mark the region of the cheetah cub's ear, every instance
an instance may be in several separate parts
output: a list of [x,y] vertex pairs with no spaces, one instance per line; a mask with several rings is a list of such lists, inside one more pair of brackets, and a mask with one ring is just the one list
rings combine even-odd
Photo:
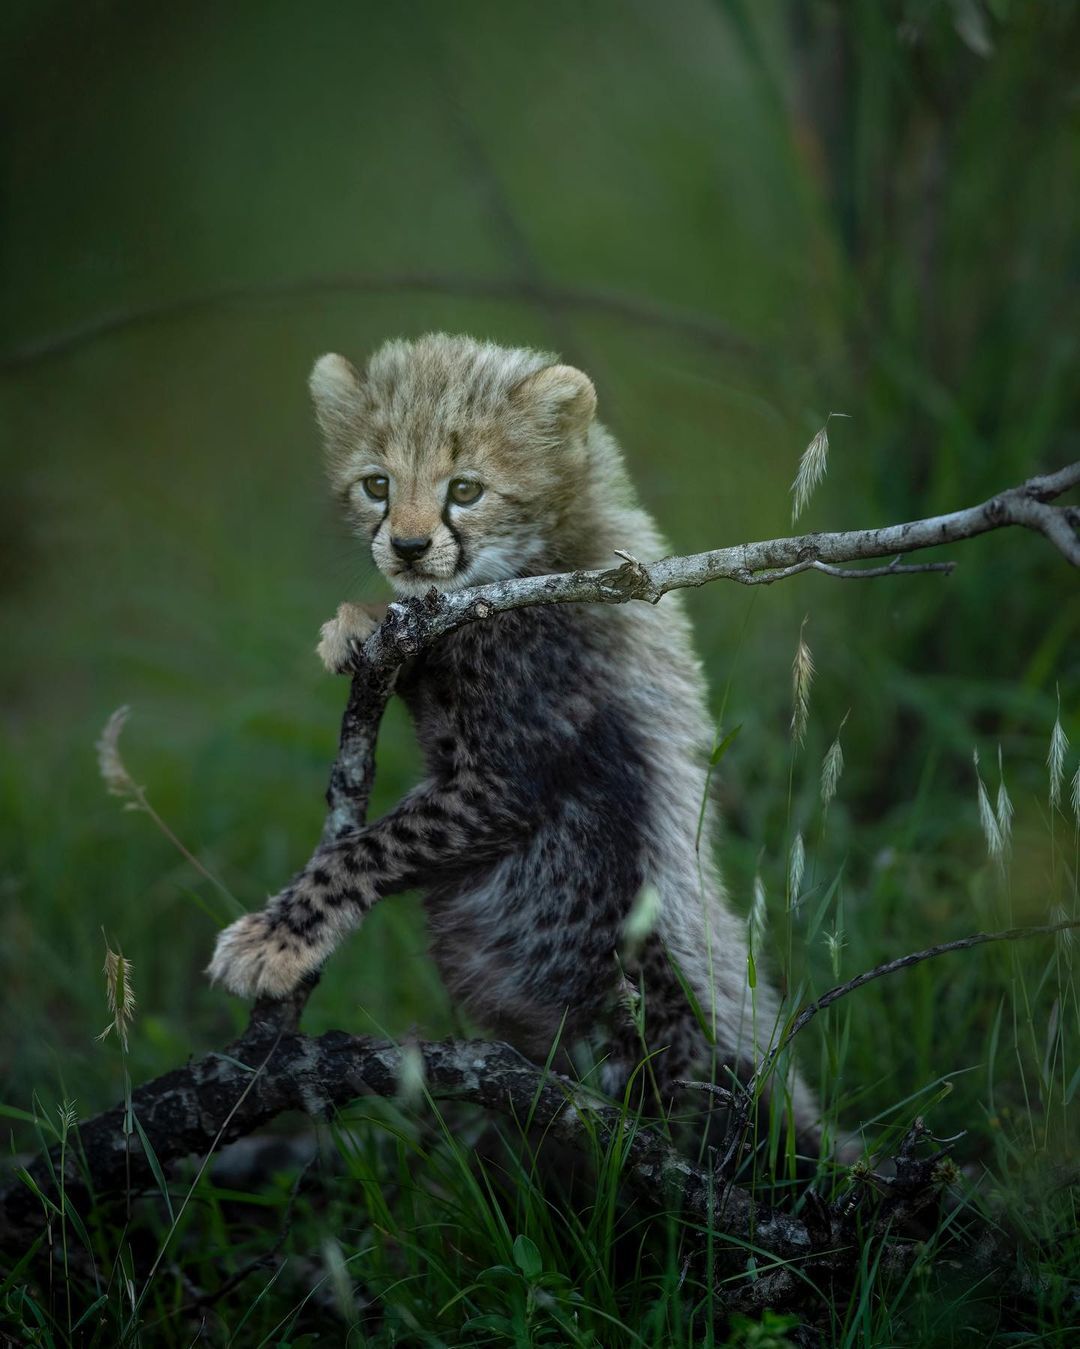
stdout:
[[325,354],[316,361],[309,378],[309,387],[319,425],[328,444],[349,434],[355,427],[366,406],[360,376],[355,367],[343,355]]
[[543,368],[519,382],[510,393],[510,402],[538,428],[551,445],[583,440],[596,412],[596,394],[593,384],[583,372],[568,365],[554,365]]

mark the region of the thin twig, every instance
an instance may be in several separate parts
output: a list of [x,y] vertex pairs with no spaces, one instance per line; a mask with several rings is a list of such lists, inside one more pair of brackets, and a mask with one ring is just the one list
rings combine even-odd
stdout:
[[948,574],[955,570],[957,564],[951,561],[914,564],[900,564],[898,559],[885,566],[880,567],[847,569],[820,562],[814,562],[814,568],[836,578],[845,579],[867,579],[895,575],[905,575],[934,572]]
[[290,1192],[276,1238],[268,1249],[243,1264],[216,1288],[210,1291],[197,1294],[187,1302],[141,1327],[147,1332],[165,1321],[177,1321],[190,1312],[211,1308],[254,1273],[274,1262],[292,1232],[293,1216],[301,1187],[309,1171],[318,1160],[317,1151],[302,1164],[290,1187]]
[[1053,924],[1014,928],[991,933],[980,932],[887,961],[830,989],[800,1011],[782,1038],[766,1058],[757,1076],[765,1077],[779,1054],[788,1048],[795,1036],[821,1012],[843,997],[878,979],[925,961],[953,952],[995,942],[1024,940],[1041,936],[1051,936],[1080,927],[1080,919],[1070,919]]
[[948,574],[955,570],[957,564],[953,562],[937,562],[917,564],[901,564],[895,561],[885,566],[865,568],[843,568],[814,559],[807,559],[783,569],[733,575],[732,579],[746,585],[771,584],[809,570],[815,570],[835,578],[855,580],[870,579],[895,575],[905,575],[934,572]]
[[[1052,936],[1080,927],[1080,919],[1071,919],[1054,924],[1014,928],[991,933],[977,933],[892,959],[835,986],[801,1009],[775,1045],[763,1058],[747,1082],[739,1085],[734,1092],[724,1088],[718,1088],[734,1107],[718,1166],[720,1173],[727,1173],[740,1151],[759,1091],[768,1080],[782,1054],[788,1049],[795,1038],[819,1013],[851,993],[878,979],[942,955],[990,943],[1025,940],[1041,936]],[[683,1083],[710,1092],[711,1084]]]

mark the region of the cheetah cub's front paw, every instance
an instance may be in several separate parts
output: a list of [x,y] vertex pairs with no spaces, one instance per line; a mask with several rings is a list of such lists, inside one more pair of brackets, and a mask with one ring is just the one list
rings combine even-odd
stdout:
[[266,911],[246,915],[228,926],[219,934],[212,959],[206,971],[212,983],[222,983],[232,993],[250,1000],[260,996],[282,999],[297,988],[305,978],[319,969],[325,953],[304,941]]
[[368,638],[378,625],[379,621],[366,607],[346,601],[339,606],[336,617],[322,625],[320,639],[316,649],[318,655],[328,672],[335,674],[350,673],[356,649]]

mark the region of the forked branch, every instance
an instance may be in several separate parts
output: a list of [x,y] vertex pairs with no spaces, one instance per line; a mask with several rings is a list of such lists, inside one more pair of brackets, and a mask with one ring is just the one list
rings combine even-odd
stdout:
[[626,555],[618,568],[506,580],[464,590],[431,594],[423,600],[390,605],[390,629],[380,628],[365,645],[364,656],[375,666],[395,664],[467,622],[485,619],[505,609],[564,602],[622,603],[632,600],[658,601],[665,593],[726,578],[744,584],[767,583],[813,569],[841,579],[866,578],[952,568],[956,564],[936,562],[903,566],[897,559],[884,567],[862,570],[843,565],[885,557],[896,559],[912,552],[968,539],[1015,524],[1043,534],[1073,566],[1080,567],[1080,506],[1054,506],[1049,503],[1080,484],[1080,461],[1052,473],[1037,476],[971,507],[943,515],[878,528],[802,535],[745,544],[645,563]]
[[[957,542],[1014,524],[1042,533],[1072,565],[1080,567],[1080,507],[1049,504],[1080,483],[1080,461],[1052,473],[1036,476],[977,505],[948,514],[881,528],[805,535],[744,544],[697,554],[644,563],[623,552],[621,565],[611,569],[511,579],[459,591],[439,592],[389,605],[386,619],[355,654],[352,690],[343,720],[340,747],[330,783],[324,841],[348,832],[363,821],[370,793],[375,735],[398,668],[406,660],[468,622],[483,621],[504,610],[535,605],[572,602],[619,603],[640,600],[656,603],[669,591],[725,579],[748,585],[769,584],[812,569],[840,579],[869,579],[919,572],[952,570],[953,562],[901,564],[898,558],[923,549]],[[892,559],[887,565],[862,569],[849,564],[886,557]]]

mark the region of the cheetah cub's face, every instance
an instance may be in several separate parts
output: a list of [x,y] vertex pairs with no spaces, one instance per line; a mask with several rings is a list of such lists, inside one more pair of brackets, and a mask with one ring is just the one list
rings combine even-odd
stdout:
[[586,375],[540,354],[435,333],[414,342],[393,341],[380,348],[362,373],[340,355],[325,355],[316,362],[309,382],[325,443],[331,480],[357,533],[370,542],[372,558],[400,595],[420,595],[432,588],[453,589],[552,569],[560,559],[559,528],[580,490],[588,465],[587,435],[595,409],[595,392]]

